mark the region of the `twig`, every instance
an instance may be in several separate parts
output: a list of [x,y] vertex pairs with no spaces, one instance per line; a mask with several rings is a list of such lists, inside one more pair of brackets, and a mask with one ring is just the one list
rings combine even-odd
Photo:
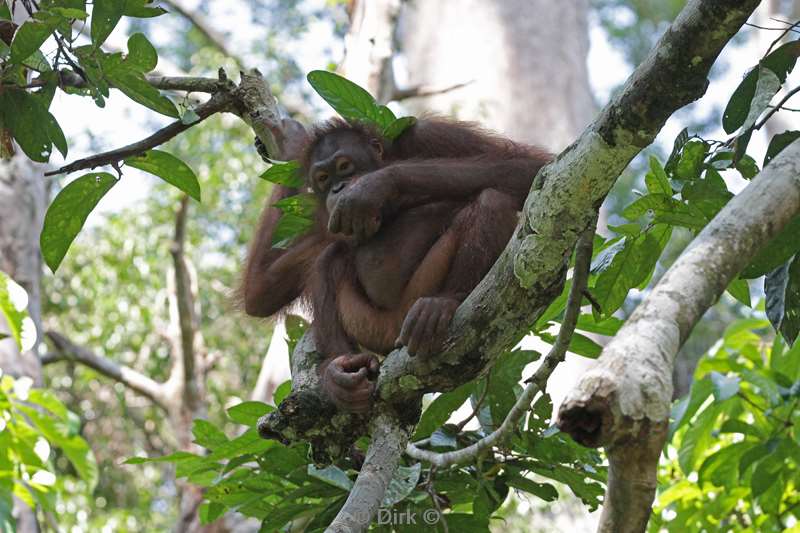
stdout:
[[788,26],[776,39],[772,41],[765,55],[765,56],[769,54],[775,46],[777,44],[790,32],[795,30],[798,25],[800,25],[800,21],[796,21],[790,24],[789,22],[785,21],[780,21],[775,18],[771,19],[788,25]]
[[169,6],[178,14],[184,18],[198,30],[211,45],[219,50],[224,55],[231,58],[240,66],[244,66],[244,62],[229,49],[225,43],[226,37],[220,34],[208,24],[204,18],[196,14],[176,0],[162,0],[162,4]]
[[470,415],[456,425],[457,431],[461,432],[468,422],[474,418],[480,410],[489,390],[489,386],[491,377],[491,368],[487,373],[485,380],[485,386],[483,391],[480,397],[477,401]]
[[51,341],[57,351],[46,355],[41,358],[42,365],[52,364],[61,361],[75,361],[91,368],[103,375],[121,383],[131,389],[148,398],[161,407],[167,409],[167,402],[164,385],[141,373],[127,366],[119,364],[96,354],[85,348],[74,343],[66,337],[54,331],[49,331],[45,333]]
[[533,398],[544,389],[548,379],[558,364],[563,361],[579,317],[583,294],[588,279],[596,221],[596,217],[580,237],[576,246],[576,256],[572,287],[570,289],[564,318],[557,338],[550,351],[532,377],[527,380],[528,384],[498,429],[468,447],[450,452],[439,453],[421,449],[410,443],[406,448],[406,454],[415,459],[428,461],[436,467],[441,468],[471,460],[484,451],[499,443],[513,431],[519,421],[529,409]]
[[753,127],[754,131],[760,129],[767,121],[773,115],[780,110],[785,103],[800,90],[800,84],[798,86],[787,92],[783,98],[762,117],[762,119],[756,123]]
[[474,79],[470,81],[459,83],[443,88],[434,88],[423,86],[417,86],[405,89],[396,89],[391,96],[390,101],[399,101],[410,98],[431,96],[435,95],[444,94],[464,87],[474,83]]
[[118,163],[129,157],[141,154],[168,141],[184,131],[216,113],[228,110],[233,104],[233,97],[227,93],[216,93],[208,101],[194,109],[199,118],[196,122],[186,124],[179,120],[172,123],[144,139],[123,147],[75,161],[55,170],[45,173],[44,176],[49,176]]

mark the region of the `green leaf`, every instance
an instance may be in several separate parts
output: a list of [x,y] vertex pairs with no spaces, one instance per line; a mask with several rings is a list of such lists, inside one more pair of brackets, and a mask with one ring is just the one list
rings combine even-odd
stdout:
[[272,205],[278,208],[285,214],[291,214],[303,217],[312,220],[317,209],[318,203],[317,196],[313,193],[299,193],[282,199]]
[[579,333],[573,333],[569,346],[569,351],[587,358],[595,359],[600,356],[602,350],[601,346],[589,338]]
[[17,30],[11,45],[11,51],[10,60],[14,63],[21,63],[38,50],[40,46],[44,43],[54,30],[54,25],[30,18],[21,25]]
[[669,431],[670,440],[675,432],[691,420],[713,391],[713,384],[708,377],[694,381],[691,387],[690,394],[686,397],[676,403],[673,407],[671,413],[671,420]]
[[245,401],[227,409],[227,413],[231,420],[240,424],[249,426],[253,426],[258,422],[259,418],[273,411],[274,407],[262,402],[256,401]]
[[52,146],[54,142],[62,153],[66,154],[66,140],[62,131],[55,119],[39,99],[23,90],[13,89],[6,89],[0,99],[0,120],[10,131],[24,152],[31,160],[39,162],[48,162],[52,150]]
[[260,178],[273,183],[293,188],[301,188],[304,184],[304,178],[300,171],[300,164],[296,161],[290,161],[282,163],[276,163],[259,176]]
[[578,319],[576,329],[605,336],[614,336],[625,322],[623,320],[612,316],[600,321],[595,321],[594,315],[588,314],[581,314]]
[[202,524],[205,525],[209,524],[215,521],[224,514],[226,509],[225,505],[215,502],[205,502],[200,506],[199,513],[200,519]]
[[159,16],[169,12],[165,9],[160,7],[151,7],[152,0],[126,0],[123,14],[126,16],[138,18],[150,18]]
[[84,9],[79,8],[61,7],[51,7],[47,9],[49,12],[54,13],[68,19],[85,20],[88,16]]
[[134,66],[144,73],[152,71],[157,66],[158,60],[158,55],[154,47],[142,33],[134,33],[128,40],[128,55],[125,62],[129,65]]
[[273,234],[272,246],[276,248],[286,248],[295,238],[308,232],[314,225],[314,221],[311,219],[289,213],[291,214],[283,214],[277,224]]
[[286,380],[277,387],[273,393],[273,397],[275,405],[279,405],[291,392],[292,384],[291,380]]
[[736,162],[736,168],[740,173],[744,179],[751,179],[757,175],[759,171],[758,167],[754,159],[750,156],[745,154]]
[[307,472],[309,476],[346,491],[350,491],[353,486],[353,482],[344,471],[337,467],[332,465],[321,469],[310,463],[307,467]]
[[669,174],[673,174],[678,161],[678,157],[683,147],[689,140],[688,129],[684,128],[676,137],[673,144],[673,148],[664,167],[665,171]]
[[395,120],[383,129],[383,136],[389,140],[393,140],[402,134],[407,129],[415,124],[417,120],[415,117],[407,116]]
[[112,64],[105,69],[104,73],[107,79],[118,89],[134,101],[157,112],[173,118],[179,118],[180,114],[172,101],[147,82],[142,72],[138,70],[139,65],[135,63],[127,62]]
[[510,486],[534,495],[545,501],[555,501],[558,497],[558,493],[553,485],[546,483],[539,483],[520,475],[509,475],[506,480],[507,484]]
[[28,401],[46,409],[66,423],[69,419],[69,412],[65,405],[61,401],[52,391],[45,389],[30,389],[28,397]]
[[4,317],[11,336],[16,342],[21,351],[30,350],[35,343],[36,337],[35,327],[26,310],[28,303],[28,296],[25,290],[6,274],[0,270],[0,313]]
[[413,492],[419,481],[421,470],[421,463],[416,463],[411,466],[398,466],[394,473],[385,493],[381,504],[383,508],[388,508],[401,502]]
[[678,461],[681,468],[685,475],[689,475],[698,465],[701,458],[705,456],[706,451],[712,446],[716,440],[713,431],[716,420],[721,412],[720,408],[721,404],[715,404],[707,408],[696,417],[681,439]]
[[647,188],[650,193],[661,193],[672,197],[673,191],[666,173],[664,169],[656,157],[650,155],[649,162],[650,171],[645,175],[645,180]]
[[124,160],[125,164],[157,176],[184,192],[191,197],[199,202],[201,201],[201,191],[196,175],[188,165],[178,158],[166,152],[158,150],[150,150],[141,155],[128,158]]
[[743,271],[739,276],[748,279],[756,278],[766,274],[774,270],[787,261],[800,250],[800,241],[797,237],[800,233],[800,215],[794,217],[778,235],[764,246],[753,261]]
[[436,397],[427,407],[423,412],[414,434],[414,441],[428,436],[445,423],[453,412],[466,402],[470,395],[474,390],[474,383],[467,383],[449,392],[443,393]]
[[693,180],[699,178],[705,156],[708,149],[708,145],[704,141],[694,140],[688,142],[684,145],[680,159],[677,164],[675,172],[676,178],[683,180]]
[[118,23],[124,12],[126,0],[94,0],[91,21],[91,40],[95,47],[99,47],[106,40]]
[[785,468],[784,457],[780,454],[773,453],[768,455],[756,465],[755,469],[751,478],[751,488],[753,497],[758,497],[769,489],[772,484],[778,481],[779,475],[782,469]]
[[100,172],[86,174],[68,184],[65,188],[61,190],[47,210],[40,239],[40,246],[45,262],[51,270],[55,272],[73,241],[80,231],[88,216],[102,198],[117,182],[116,178],[108,173]]
[[749,287],[747,280],[741,278],[737,278],[727,287],[727,292],[737,300],[746,306],[751,308],[751,303]]
[[794,68],[800,48],[800,42],[794,41],[785,44],[778,48],[761,61],[760,65],[750,70],[731,96],[723,115],[722,125],[726,133],[731,134],[744,124],[750,113],[751,104],[756,93],[759,75],[762,67],[768,68],[778,79],[780,83],[784,82],[788,73]]
[[228,442],[228,439],[224,432],[206,420],[200,419],[193,420],[192,433],[195,438],[195,442],[201,446],[210,449],[214,449],[223,444]]
[[66,426],[37,411],[36,409],[19,405],[18,409],[24,413],[42,433],[52,445],[59,447],[72,464],[78,474],[89,486],[89,492],[93,491],[98,481],[98,468],[93,454],[87,442],[79,436],[70,434]]
[[727,376],[715,371],[710,372],[710,377],[713,387],[713,393],[716,402],[721,402],[728,399],[737,394],[739,390],[740,379],[737,375]]
[[753,98],[751,99],[750,108],[747,116],[741,127],[744,131],[750,129],[761,115],[768,107],[771,100],[779,90],[781,86],[781,82],[776,74],[770,69],[760,65]]
[[766,152],[762,167],[766,167],[769,162],[773,159],[785,148],[800,137],[800,131],[793,130],[791,131],[786,131],[782,133],[774,135],[770,142]]
[[608,317],[622,305],[630,289],[636,287],[647,279],[651,273],[661,253],[660,241],[654,236],[648,233],[636,238],[625,237],[621,242],[623,246],[613,257],[608,267],[597,275],[597,279],[591,293],[601,306],[603,316]]
[[379,108],[374,99],[366,90],[345,78],[334,73],[320,70],[310,71],[306,78],[317,93],[338,113],[345,119],[366,121],[378,125],[382,125],[386,116]]
[[766,275],[764,286],[766,297],[766,314],[776,331],[782,334],[788,345],[792,345],[800,332],[800,253],[788,262]]
[[718,487],[732,487],[738,485],[739,477],[739,471],[738,466],[742,455],[755,446],[753,442],[734,442],[726,445],[716,452],[706,458],[698,470],[698,480],[701,482],[709,482]]

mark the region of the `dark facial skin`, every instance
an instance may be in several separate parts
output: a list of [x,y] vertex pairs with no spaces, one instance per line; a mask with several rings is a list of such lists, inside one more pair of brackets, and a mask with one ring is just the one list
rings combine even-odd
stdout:
[[344,191],[363,174],[380,168],[382,152],[379,148],[380,144],[376,143],[365,146],[364,140],[354,132],[345,130],[340,132],[335,132],[325,137],[315,146],[310,158],[311,162],[308,174],[308,180],[315,192],[325,199],[326,208],[329,213],[333,212],[337,202]]
[[303,294],[310,302],[315,317],[311,329],[317,350],[323,358],[317,367],[322,388],[340,410],[362,413],[370,409],[379,366],[374,354],[388,354],[397,343],[406,347],[410,356],[434,356],[442,350],[456,309],[492,266],[511,236],[536,172],[551,159],[549,155],[533,147],[519,145],[470,124],[426,117],[388,144],[371,128],[334,121],[317,128],[312,139],[303,130],[305,151],[282,158],[303,160],[309,184],[321,200],[315,228],[283,250],[269,247],[280,213],[269,205],[293,192],[277,187],[264,214],[249,255],[242,291],[248,313],[258,316],[271,316]]

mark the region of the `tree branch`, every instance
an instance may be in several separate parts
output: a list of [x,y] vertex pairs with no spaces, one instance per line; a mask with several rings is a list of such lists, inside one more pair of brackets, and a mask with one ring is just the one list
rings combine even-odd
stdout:
[[580,237],[576,247],[576,258],[572,285],[569,293],[564,317],[556,341],[540,366],[528,381],[529,383],[499,427],[492,433],[463,449],[441,453],[420,449],[414,444],[409,444],[406,448],[406,454],[415,459],[428,461],[436,467],[441,468],[470,461],[484,451],[502,443],[514,430],[521,419],[528,411],[535,396],[544,389],[549,377],[560,362],[563,362],[578,320],[584,291],[587,285],[592,254],[592,248],[596,219]]
[[748,264],[762,246],[778,234],[789,221],[800,213],[800,140],[785,148],[745,189],[732,199],[703,230],[665,274],[603,351],[596,367],[586,373],[564,401],[558,413],[558,425],[580,443],[589,446],[605,446],[610,460],[610,471],[600,531],[629,532],[644,531],[657,484],[656,474],[658,458],[667,434],[672,394],[672,372],[677,352],[706,310],[713,305],[742,268]]
[[440,88],[436,88],[422,85],[403,89],[397,88],[392,94],[390,100],[395,101],[399,101],[411,98],[433,96],[447,93],[467,86],[475,82],[471,79],[470,81],[454,84],[450,86]]
[[49,331],[45,333],[56,349],[55,353],[50,353],[41,358],[42,365],[52,364],[61,361],[72,361],[80,363],[93,369],[101,374],[118,382],[146,397],[162,408],[167,409],[167,401],[165,395],[165,388],[162,384],[127,366],[119,364],[96,354],[85,348],[74,343],[60,333],[53,331]]
[[366,530],[381,504],[383,496],[393,476],[404,448],[410,437],[413,425],[399,423],[397,415],[383,414],[374,418],[372,426],[372,440],[363,465],[344,505],[326,531],[326,533],[350,533]]
[[[690,0],[654,49],[592,125],[552,163],[541,170],[526,201],[520,224],[497,262],[456,312],[443,352],[435,358],[410,358],[405,349],[395,350],[382,362],[377,388],[378,398],[371,417],[400,412],[412,417],[409,406],[418,406],[424,392],[450,390],[481,375],[497,356],[524,335],[528,328],[562,290],[567,261],[579,235],[586,229],[613,184],[635,155],[651,143],[668,118],[678,109],[700,97],[706,91],[708,72],[726,43],[738,31],[760,1],[756,0]],[[368,417],[336,413],[321,390],[313,369],[319,359],[309,338],[299,344],[292,358],[293,366],[303,368],[303,383],[293,376],[295,388],[278,409],[262,418],[258,426],[263,435],[288,441],[309,440],[315,457],[345,453],[353,441],[368,430]],[[372,495],[379,502],[382,494]]]
[[184,251],[186,234],[186,227],[189,204],[189,197],[184,195],[181,200],[176,214],[174,238],[170,250],[173,259],[174,271],[174,279],[169,291],[171,328],[180,339],[180,354],[172,354],[176,358],[173,371],[181,374],[171,377],[170,381],[176,380],[182,384],[187,400],[187,405],[194,409],[198,401],[195,372],[196,362],[195,338],[197,330],[197,322],[194,310],[194,301],[195,297],[193,293],[190,273]]
[[89,169],[105,165],[117,165],[126,158],[139,155],[168,141],[184,131],[197,124],[216,113],[229,110],[233,104],[233,98],[231,94],[219,92],[215,94],[206,102],[196,107],[195,112],[200,118],[192,123],[187,124],[179,120],[172,123],[144,139],[126,146],[78,160],[52,171],[45,172],[45,177],[64,173],[69,173],[79,170]]

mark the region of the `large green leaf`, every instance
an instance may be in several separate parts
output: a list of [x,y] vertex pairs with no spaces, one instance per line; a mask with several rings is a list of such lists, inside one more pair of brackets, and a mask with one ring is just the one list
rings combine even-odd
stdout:
[[150,150],[144,154],[125,159],[125,164],[157,176],[184,192],[197,201],[201,201],[201,191],[196,175],[186,163],[169,153],[158,150]]
[[650,171],[645,175],[645,181],[647,188],[650,193],[660,193],[672,197],[673,191],[666,173],[664,169],[656,157],[650,155],[649,162]]
[[273,233],[272,246],[276,248],[286,248],[295,238],[308,232],[314,226],[314,220],[291,213],[284,213],[279,220]]
[[407,116],[394,120],[387,126],[383,130],[383,136],[387,139],[392,140],[396,138],[400,135],[407,129],[415,124],[417,120],[415,117]]
[[[760,69],[758,65],[748,73],[733,93],[724,111],[722,122],[725,132],[731,134],[744,124],[750,112],[751,104],[756,94]],[[776,75],[780,83],[784,82],[788,73],[794,68],[800,49],[800,41],[793,41],[783,45],[771,53],[760,63],[760,67],[766,67]]]
[[783,265],[766,275],[764,286],[766,297],[766,313],[775,330],[781,333],[786,341],[791,347],[800,332],[800,253]]
[[71,244],[80,231],[88,216],[105,194],[117,183],[117,179],[109,173],[101,172],[87,174],[73,181],[60,191],[47,210],[40,239],[40,245],[45,262],[54,273],[57,269]]
[[661,253],[661,247],[658,239],[653,234],[647,233],[635,238],[625,237],[615,249],[613,256],[605,269],[598,273],[596,281],[591,293],[600,305],[603,317],[608,317],[622,305],[630,289],[636,287],[647,279],[650,275]]
[[151,71],[157,66],[158,60],[158,55],[154,47],[142,33],[134,33],[128,40],[128,55],[126,59],[126,63],[137,68],[144,73]]
[[274,410],[274,407],[262,402],[254,401],[245,401],[227,409],[228,416],[235,422],[243,425],[254,426],[260,417]]
[[744,122],[741,127],[746,130],[752,127],[763,112],[767,110],[770,102],[775,95],[780,90],[781,82],[776,74],[767,67],[761,66],[759,69],[758,78],[748,114]]
[[304,183],[304,177],[300,171],[300,164],[296,161],[290,161],[282,163],[277,163],[270,166],[270,168],[260,175],[260,178],[275,184],[283,185],[287,187],[296,188],[302,187]]
[[54,144],[65,155],[67,150],[66,141],[60,127],[52,115],[39,99],[23,90],[15,89],[6,89],[0,99],[0,120],[10,131],[26,155],[32,160],[39,162],[48,162]]
[[95,47],[99,47],[106,39],[114,29],[124,13],[126,0],[94,0],[91,21],[91,40]]
[[401,465],[397,467],[387,488],[382,501],[382,507],[388,508],[402,501],[411,494],[419,481],[421,470],[421,463],[416,463],[409,467]]
[[474,383],[467,383],[451,391],[441,394],[432,401],[424,411],[416,428],[414,438],[416,440],[429,436],[435,430],[443,425],[448,419],[453,412],[465,403],[474,389]]
[[346,119],[371,122],[377,125],[382,129],[388,127],[395,119],[394,114],[390,116],[377,105],[374,98],[364,89],[343,77],[331,72],[318,70],[308,73],[307,79],[316,92],[338,113]]
[[15,63],[20,63],[36,52],[39,48],[47,39],[55,28],[52,24],[31,18],[26,21],[20,26],[15,35],[11,45],[11,61]]
[[174,118],[179,118],[180,114],[172,101],[163,95],[146,80],[140,69],[141,65],[136,62],[123,61],[110,63],[104,72],[107,79],[118,89],[130,98],[138,103],[167,116]]

